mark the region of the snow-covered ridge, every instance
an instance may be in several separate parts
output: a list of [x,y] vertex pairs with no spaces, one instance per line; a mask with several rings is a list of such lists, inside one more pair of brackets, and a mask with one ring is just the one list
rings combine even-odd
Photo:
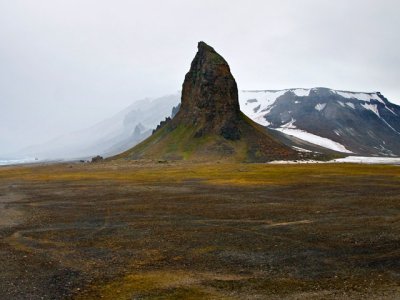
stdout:
[[378,93],[374,92],[373,93],[361,92],[353,92],[345,91],[331,90],[332,92],[337,94],[343,97],[343,98],[354,99],[362,101],[369,102],[372,100],[375,100],[385,104],[383,100],[379,97]]
[[[355,92],[322,88],[313,88],[309,89],[299,88],[279,90],[243,90],[239,92],[239,100],[241,109],[249,118],[262,125],[285,133],[326,148],[346,153],[352,153],[349,149],[353,147],[352,151],[356,152],[354,145],[350,142],[350,136],[357,134],[366,140],[371,139],[377,140],[381,137],[380,132],[384,129],[386,136],[382,140],[381,144],[386,140],[394,137],[388,137],[385,128],[400,136],[400,131],[396,124],[396,118],[400,115],[397,107],[390,102],[378,92]],[[370,129],[365,135],[358,126],[358,121],[367,123],[377,117],[381,122],[380,129],[376,129],[366,126]],[[351,117],[354,123],[343,120],[339,123],[335,123],[334,117]],[[382,151],[375,154],[388,155],[391,151],[386,146],[382,146]],[[331,134],[326,131],[326,124],[331,127]],[[294,126],[294,119],[298,119],[299,127]],[[374,141],[375,147],[379,147],[378,142]],[[320,125],[325,129],[319,132]],[[355,124],[350,126],[347,124]]]
[[[303,88],[291,88],[293,89],[273,90],[245,90],[239,91],[239,100],[241,109],[247,116],[264,126],[268,126],[270,123],[263,117],[266,115],[272,110],[281,96],[291,93],[298,97],[294,103],[300,105],[302,101],[306,101],[311,92],[316,93],[323,93],[324,96],[329,93],[337,95],[342,98],[345,98],[341,101],[336,101],[343,107],[348,107],[354,110],[361,106],[365,109],[373,112],[386,123],[386,120],[383,120],[379,113],[379,109],[385,109],[392,113],[393,115],[398,116],[388,105],[382,96],[379,92],[355,92],[329,89],[327,88],[313,88],[309,89]],[[326,103],[321,103],[315,107],[316,110],[321,112],[326,108]],[[305,99],[301,100],[303,96]],[[378,110],[378,104],[380,107]]]
[[305,97],[309,96],[311,91],[317,92],[322,89],[338,95],[344,98],[349,99],[358,100],[364,102],[370,102],[374,100],[380,102],[385,105],[385,103],[380,96],[379,92],[354,92],[337,90],[322,88],[313,88],[309,89],[305,88],[291,88],[293,89],[273,90],[243,90],[239,92],[239,101],[243,102],[247,100],[241,98],[251,97],[255,97],[257,96],[261,98],[259,102],[263,102],[262,99],[267,100],[269,105],[273,104],[279,97],[289,92],[293,93],[299,97]]
[[[256,122],[264,126],[271,126],[270,122],[264,117],[271,112],[279,98],[287,93],[294,93],[299,99],[294,103],[299,104],[301,101],[301,97],[308,97],[312,91],[319,93],[319,88],[308,89],[300,88],[293,88],[295,89],[273,90],[243,90],[239,92],[239,100],[241,109],[245,114]],[[291,135],[317,145],[340,152],[348,153],[352,153],[341,144],[326,138],[312,134],[300,129],[297,129],[294,125],[295,120],[292,119],[292,121],[282,125],[277,128],[273,128],[286,134]],[[361,101],[381,99],[376,93],[356,93],[323,89],[349,99],[358,99]],[[314,108],[321,113],[326,107],[327,103],[319,103]],[[356,108],[352,102],[346,102],[346,105],[354,109]],[[340,105],[344,106],[343,101]]]
[[292,92],[298,96],[301,97],[309,96],[311,90],[313,90],[314,89],[300,88],[290,88],[292,89],[274,90],[242,90],[238,93],[248,94],[259,93],[263,93],[267,95],[272,95],[278,97],[281,95],[285,94],[287,92]]

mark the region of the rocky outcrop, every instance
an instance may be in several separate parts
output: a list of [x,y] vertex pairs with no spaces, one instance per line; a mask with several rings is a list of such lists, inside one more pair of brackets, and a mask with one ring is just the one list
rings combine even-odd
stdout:
[[181,105],[179,102],[179,104],[173,107],[172,110],[171,114],[171,118],[174,118],[179,111]]
[[160,124],[158,124],[156,128],[152,131],[152,134],[156,134],[155,133],[166,125],[172,120],[170,119],[172,118],[168,117],[166,118],[164,119],[166,120],[161,121]]
[[181,160],[179,159],[209,161],[225,159],[233,161],[262,162],[278,159],[297,159],[302,155],[281,143],[269,134],[268,130],[250,120],[240,111],[237,84],[225,59],[204,42],[199,42],[197,52],[185,77],[182,90],[181,104],[177,113],[172,119],[168,118],[159,125],[151,137],[118,157],[126,159]]
[[97,163],[103,161],[103,157],[99,155],[98,155],[94,157],[92,157],[91,162],[93,163]]
[[238,98],[238,91],[236,82],[225,59],[221,56],[211,47],[203,42],[199,42],[198,47],[198,51],[184,80],[182,92],[181,106],[179,111],[174,119],[175,124],[184,124],[198,127],[194,137],[200,137],[209,134],[215,134],[220,135],[229,140],[236,140],[240,139],[240,132],[238,122],[240,119],[240,110]]

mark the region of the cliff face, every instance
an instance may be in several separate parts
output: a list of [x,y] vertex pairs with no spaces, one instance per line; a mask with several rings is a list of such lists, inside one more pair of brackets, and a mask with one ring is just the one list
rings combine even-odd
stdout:
[[184,80],[182,91],[181,107],[174,120],[175,124],[182,123],[188,125],[196,126],[197,130],[194,136],[199,137],[208,134],[215,134],[220,135],[229,140],[236,140],[240,139],[240,131],[238,125],[238,120],[240,120],[240,110],[238,98],[238,91],[236,82],[225,59],[217,53],[214,49],[203,42],[199,42],[198,47],[198,51]]

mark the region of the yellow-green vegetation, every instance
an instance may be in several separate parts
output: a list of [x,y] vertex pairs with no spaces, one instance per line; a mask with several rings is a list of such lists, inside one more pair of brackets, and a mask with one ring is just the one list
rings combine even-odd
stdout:
[[214,135],[210,135],[194,138],[196,131],[196,127],[190,127],[182,124],[172,130],[167,126],[159,130],[152,136],[133,148],[121,154],[114,158],[128,159],[147,158],[153,159],[184,160],[190,160],[194,159],[206,161],[213,160],[215,161],[231,155],[233,153],[232,157],[227,158],[231,160],[245,160],[247,148],[244,141],[229,141],[220,136]]
[[144,272],[141,274],[129,275],[104,285],[95,286],[87,293],[82,293],[76,297],[77,300],[102,299],[128,300],[133,298],[144,299],[232,299],[219,292],[218,289],[202,285],[202,282],[217,279],[222,280],[225,278],[214,274],[185,272],[177,270],[172,272],[159,271],[153,272]]
[[[174,160],[212,162],[223,160],[226,162],[265,162],[277,159],[296,159],[303,155],[309,155],[304,153],[300,155],[290,148],[282,144],[267,130],[263,127],[255,123],[241,112],[238,122],[238,127],[240,130],[240,138],[233,140],[226,139],[217,132],[211,132],[201,133],[204,128],[205,124],[189,125],[182,123],[176,124],[168,123],[157,131],[147,139],[134,147],[108,160],[112,161],[116,159],[125,160],[145,159],[158,160]],[[324,158],[328,156],[320,154],[319,158]]]
[[187,180],[199,180],[205,183],[212,184],[239,185],[270,185],[317,184],[336,184],[340,182],[347,182],[353,179],[363,178],[366,185],[371,185],[371,180],[378,179],[384,184],[385,179],[389,185],[400,181],[400,170],[398,166],[386,165],[344,164],[327,163],[321,164],[253,164],[223,163],[183,163],[176,162],[172,163],[164,162],[156,163],[136,161],[130,162],[116,161],[107,163],[86,165],[80,164],[69,164],[51,165],[39,167],[26,167],[0,168],[0,178],[39,181],[57,181],[106,180],[131,182],[135,184],[146,183],[177,183]]
[[[206,158],[216,160],[224,155],[224,149],[217,149],[218,151],[206,151],[205,149],[212,147],[216,144],[220,143],[220,144],[233,149],[235,147],[240,148],[244,147],[243,143],[237,143],[225,140],[221,137],[211,135],[195,138],[193,138],[195,131],[195,127],[189,127],[185,125],[179,125],[178,127],[172,130],[166,127],[158,131],[152,136],[134,148],[116,157],[138,158],[143,156],[149,158],[159,157],[164,159],[183,160],[189,160],[195,155],[199,158]],[[246,153],[242,154],[244,158]]]
[[36,298],[55,299],[367,299],[395,299],[399,297],[400,225],[400,167],[387,165],[334,164],[281,165],[265,164],[161,162],[123,161],[116,161],[88,164],[73,163],[36,166],[0,167],[0,173],[0,249],[2,256],[0,263],[0,299]]

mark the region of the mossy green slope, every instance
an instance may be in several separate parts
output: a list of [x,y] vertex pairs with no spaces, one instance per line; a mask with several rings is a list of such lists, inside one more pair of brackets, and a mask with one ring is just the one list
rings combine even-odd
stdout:
[[138,159],[161,160],[188,160],[199,161],[222,160],[245,162],[264,162],[279,159],[297,159],[299,154],[278,142],[268,133],[266,129],[255,123],[242,114],[239,123],[239,129],[242,137],[238,140],[229,140],[217,134],[210,134],[196,137],[197,127],[180,124],[176,126],[168,124],[156,132],[150,137],[133,148],[113,158],[134,160]]

